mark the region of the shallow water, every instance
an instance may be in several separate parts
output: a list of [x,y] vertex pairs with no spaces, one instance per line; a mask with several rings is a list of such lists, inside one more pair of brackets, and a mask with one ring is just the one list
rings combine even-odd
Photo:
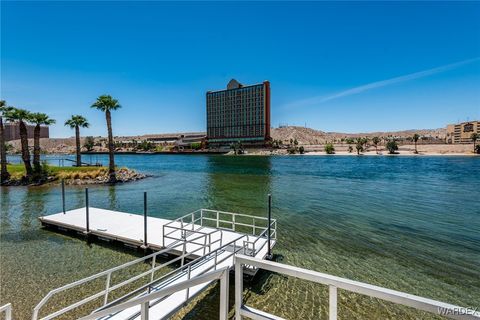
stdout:
[[[202,207],[259,215],[266,214],[266,195],[272,192],[273,214],[278,220],[278,243],[274,250],[277,259],[287,263],[465,306],[480,306],[480,159],[473,157],[351,157],[306,156],[286,157],[244,157],[173,155],[121,155],[116,157],[118,165],[137,169],[154,176],[141,181],[115,186],[90,186],[90,206],[139,213],[143,210],[143,190],[148,192],[150,216],[173,218]],[[5,188],[1,190],[0,266],[1,274],[0,304],[12,302],[16,319],[30,319],[32,309],[49,290],[135,258],[135,253],[97,244],[88,246],[81,240],[41,229],[36,217],[61,211],[60,187],[55,186]],[[248,305],[288,318],[315,319],[327,318],[328,292],[326,287],[286,277],[262,273],[244,290]],[[426,314],[340,291],[339,319],[429,318]],[[218,292],[215,288],[194,306],[182,311],[181,316],[193,319],[211,319],[218,314]],[[83,187],[67,187],[67,209],[84,205]],[[105,156],[98,156],[99,160],[107,163]]]

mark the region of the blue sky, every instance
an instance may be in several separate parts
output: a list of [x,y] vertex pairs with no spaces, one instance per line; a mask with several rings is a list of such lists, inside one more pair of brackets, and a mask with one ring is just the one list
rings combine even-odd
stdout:
[[101,112],[88,108],[98,95],[108,93],[119,99],[123,107],[113,114],[114,135],[120,135],[205,130],[205,91],[223,88],[232,77],[247,85],[270,79],[272,90],[272,126],[282,123],[302,125],[326,131],[357,132],[419,128],[437,128],[456,121],[480,118],[480,3],[420,2],[304,2],[209,2],[9,2],[1,1],[1,97],[11,105],[48,113],[59,122],[51,128],[51,137],[73,136],[71,129],[63,127],[63,122],[72,114],[83,114],[92,125],[84,135],[106,135],[105,120]]

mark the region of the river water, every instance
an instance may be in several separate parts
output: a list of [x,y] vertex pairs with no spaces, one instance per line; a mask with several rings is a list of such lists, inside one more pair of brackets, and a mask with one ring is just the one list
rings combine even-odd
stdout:
[[[148,191],[150,216],[173,218],[201,208],[207,208],[266,216],[268,192],[273,196],[273,216],[278,219],[278,242],[274,252],[278,261],[464,306],[480,307],[480,157],[451,157],[290,156],[275,157],[184,155],[118,155],[115,160],[119,166],[125,166],[153,176],[141,181],[113,186],[90,186],[90,206],[142,214],[143,208],[143,192]],[[1,278],[0,305],[12,301],[15,319],[29,319],[33,308],[48,291],[62,285],[133,259],[140,254],[100,244],[87,245],[83,240],[43,230],[36,217],[61,212],[60,187],[55,186],[1,188],[0,264]],[[328,291],[326,287],[278,275],[260,273],[245,289],[245,298],[248,305],[291,319],[323,319],[327,317]],[[430,318],[427,314],[339,290],[339,319],[409,319]],[[218,315],[218,289],[213,289],[177,316],[192,319],[212,319]],[[84,205],[84,187],[67,187],[66,196],[67,210]],[[98,160],[106,164],[107,156],[98,156]]]

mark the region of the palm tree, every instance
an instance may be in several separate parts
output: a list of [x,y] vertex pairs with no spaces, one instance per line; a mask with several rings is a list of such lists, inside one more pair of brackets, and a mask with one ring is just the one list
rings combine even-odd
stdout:
[[417,143],[420,137],[419,135],[415,133],[413,136],[413,140],[415,144],[415,151],[416,155],[418,153],[417,148]]
[[0,159],[1,165],[0,184],[2,184],[8,180],[9,180],[10,176],[7,169],[6,150],[5,139],[4,132],[3,117],[11,108],[10,108],[6,106],[6,102],[4,100],[0,100]]
[[374,144],[377,155],[378,153],[378,145],[380,142],[380,138],[376,136],[372,138],[372,143]]
[[24,163],[25,167],[26,175],[27,178],[31,178],[33,171],[30,159],[30,154],[28,146],[28,135],[27,128],[25,122],[29,120],[30,116],[30,112],[24,109],[13,108],[6,113],[5,118],[10,122],[18,122],[19,124],[20,135],[22,154],[22,159]]
[[359,153],[364,151],[364,146],[367,142],[367,139],[365,138],[357,138],[356,144],[357,154],[358,155],[360,155],[361,154]]
[[476,142],[480,136],[478,133],[472,133],[471,136],[471,138],[473,142],[473,148],[475,154],[476,151]]
[[84,128],[88,128],[90,124],[88,123],[87,119],[80,115],[72,115],[71,118],[66,121],[65,122],[65,126],[69,126],[71,129],[75,129],[76,143],[76,164],[79,168],[81,165],[81,156],[80,135],[80,127]]
[[40,135],[41,125],[53,125],[56,121],[50,118],[47,114],[43,113],[31,113],[28,121],[35,125],[34,132],[34,138],[33,165],[35,173],[40,173],[41,169],[40,160]]
[[111,111],[117,109],[121,107],[117,100],[113,98],[109,95],[102,95],[97,98],[96,102],[90,106],[99,110],[105,112],[107,125],[108,135],[109,162],[109,182],[116,182],[115,168],[114,159],[114,146],[112,130],[111,119]]

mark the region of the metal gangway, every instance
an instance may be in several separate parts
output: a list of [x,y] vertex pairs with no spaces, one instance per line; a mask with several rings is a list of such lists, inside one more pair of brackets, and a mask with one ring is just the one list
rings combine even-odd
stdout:
[[[480,313],[476,307],[463,307],[402,292],[310,270],[247,256],[237,253],[234,258],[235,278],[235,320],[240,320],[244,317],[259,320],[283,320],[284,318],[246,305],[243,298],[243,279],[244,273],[248,268],[253,267],[323,285],[328,287],[328,320],[338,320],[338,301],[339,289],[405,306],[439,316],[443,318],[469,320],[480,320]],[[230,267],[226,266],[171,285],[111,306],[107,306],[79,319],[81,320],[110,319],[112,314],[119,314],[125,310],[135,308],[140,310],[139,315],[140,319],[147,320],[152,316],[151,311],[152,303],[158,301],[162,302],[166,297],[179,293],[188,292],[198,286],[207,286],[216,281],[220,282],[220,297],[219,319],[224,320],[228,319],[229,283],[229,275]],[[347,303],[350,298],[343,296],[342,300]],[[127,317],[121,319],[132,319]],[[155,317],[151,319],[159,319]]]
[[[217,277],[197,284],[170,292],[171,288],[177,288],[177,284],[193,281],[216,271],[233,269],[235,254],[241,254],[262,259],[266,257],[276,242],[277,234],[276,220],[263,217],[206,209],[200,209],[163,225],[163,249],[143,257],[85,278],[50,291],[38,304],[34,309],[32,320],[43,320],[52,319],[71,312],[80,307],[84,308],[96,302],[100,306],[88,311],[95,319],[144,319],[145,309],[152,319],[164,319],[174,314],[194,297],[209,287]],[[102,279],[106,282],[104,288],[49,314],[41,316],[43,310],[48,305],[52,311],[51,302],[60,295],[68,292],[85,290]],[[129,307],[104,315],[103,309],[116,310],[115,307],[157,293],[163,293],[169,291],[143,304],[133,304]],[[112,280],[118,274],[133,267],[148,265],[142,270],[117,283]],[[246,269],[250,274],[254,274],[255,268]],[[165,255],[174,255],[173,259],[166,260]]]

